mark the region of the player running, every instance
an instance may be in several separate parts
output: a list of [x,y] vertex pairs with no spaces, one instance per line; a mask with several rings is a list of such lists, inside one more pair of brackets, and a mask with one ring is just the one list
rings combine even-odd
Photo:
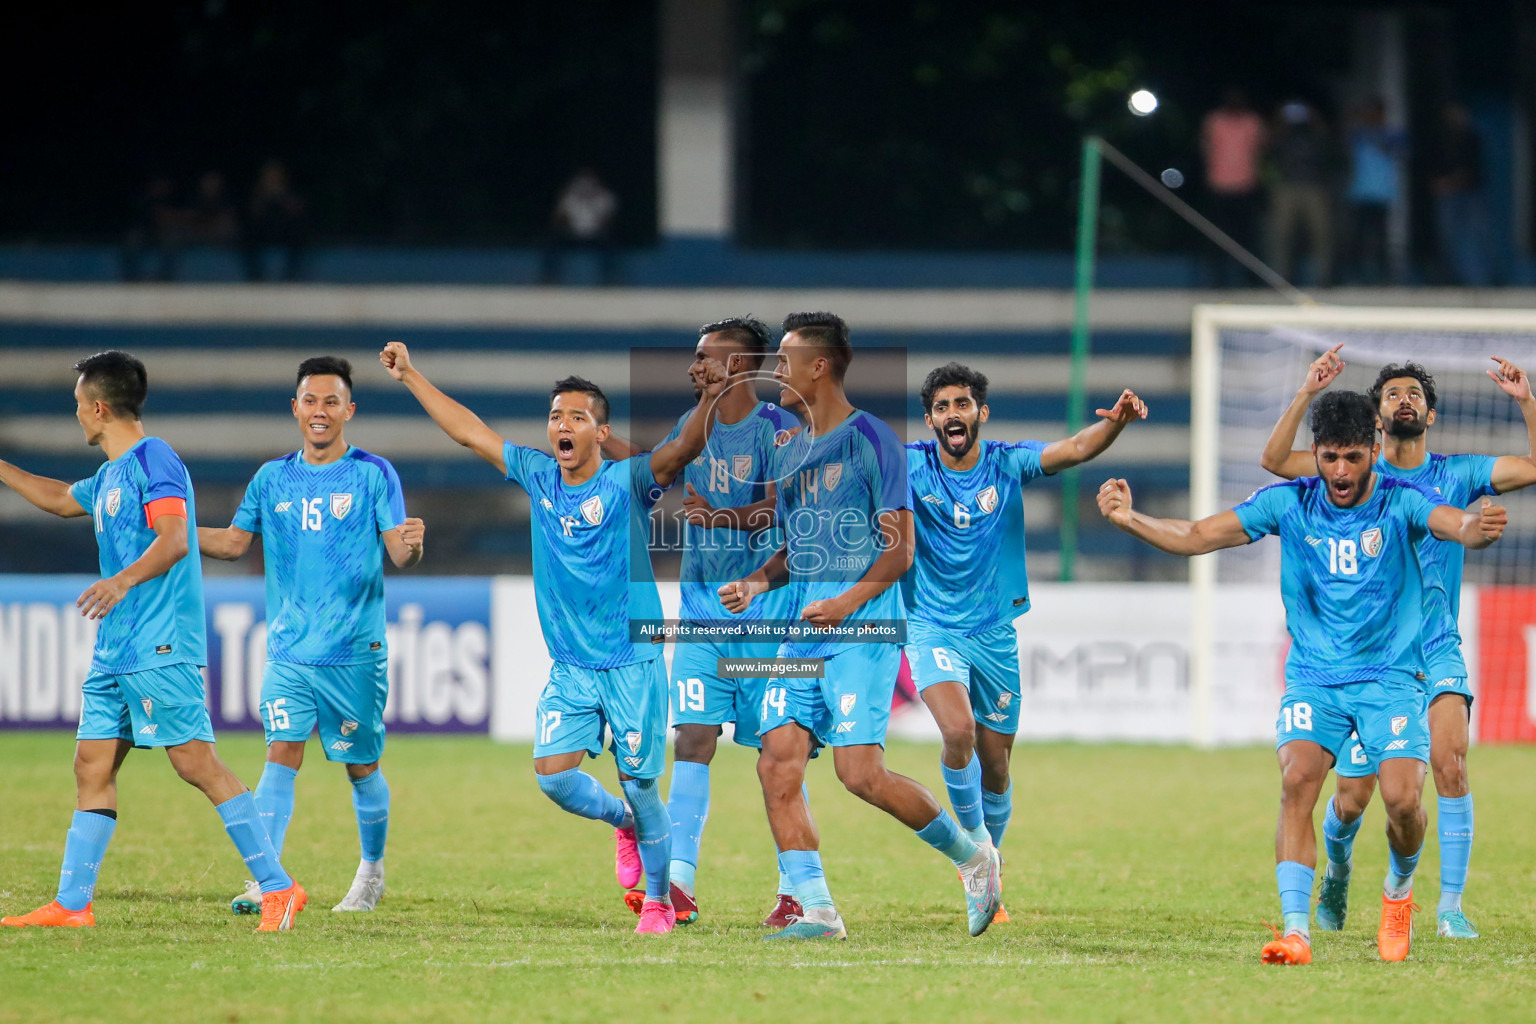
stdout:
[[1387,815],[1390,866],[1384,881],[1378,951],[1384,961],[1405,960],[1411,943],[1412,879],[1422,848],[1426,819],[1420,798],[1430,743],[1422,678],[1425,583],[1418,556],[1427,536],[1479,549],[1497,541],[1507,522],[1506,511],[1485,501],[1479,513],[1465,513],[1411,481],[1377,472],[1376,410],[1370,398],[1354,391],[1325,394],[1311,414],[1316,475],[1264,487],[1235,508],[1196,522],[1153,518],[1134,511],[1125,480],[1107,480],[1097,494],[1101,512],[1120,528],[1166,552],[1189,556],[1242,545],[1268,534],[1281,537],[1281,586],[1291,644],[1286,661],[1286,686],[1276,727],[1283,795],[1276,838],[1277,880],[1285,926],[1261,951],[1264,963],[1303,964],[1311,961],[1309,910],[1316,861],[1315,804],[1336,753],[1353,731],[1377,771]]
[[[1466,766],[1472,696],[1458,626],[1464,555],[1461,549],[1426,541],[1419,552],[1426,582],[1424,618],[1425,686],[1429,700],[1430,764],[1437,791],[1441,884],[1437,918],[1438,935],[1453,938],[1476,938],[1478,934],[1461,907],[1473,839],[1473,807]],[[1498,368],[1487,373],[1497,386],[1518,403],[1529,434],[1528,456],[1444,455],[1427,451],[1427,428],[1437,420],[1435,379],[1417,363],[1383,366],[1369,392],[1383,427],[1383,446],[1375,470],[1437,492],[1445,503],[1463,508],[1482,496],[1505,493],[1536,484],[1536,405],[1526,373],[1509,361],[1495,358]],[[1317,923],[1320,930],[1341,930],[1346,917],[1353,842],[1373,790],[1376,767],[1352,738],[1336,751],[1337,790],[1329,802],[1323,828],[1328,862],[1318,895]],[[1289,449],[1308,406],[1344,369],[1340,344],[1314,360],[1300,389],[1267,441],[1262,461],[1263,468],[1289,479],[1311,472],[1311,454]]]
[[[719,599],[718,587],[749,574],[782,545],[782,531],[775,526],[776,491],[769,474],[777,439],[800,427],[796,416],[758,397],[754,381],[769,375],[761,368],[769,346],[768,328],[759,319],[736,317],[701,326],[695,357],[720,362],[729,372],[706,450],[684,469],[686,519],[680,584],[682,621],[737,630],[735,638],[674,643],[670,674],[671,716],[675,731],[673,768],[668,801],[672,839],[671,884],[678,924],[689,924],[698,918],[695,877],[710,800],[710,767],[724,723],[733,723],[735,743],[759,749],[758,726],[766,679],[721,676],[721,659],[767,659],[776,654],[781,638],[745,635]],[[765,627],[787,619],[797,612],[786,603],[789,592],[781,588],[751,604],[744,616]],[[777,903],[762,924],[780,930],[802,913],[787,873],[780,867]],[[637,455],[640,449],[612,435],[602,448],[610,458]],[[693,411],[682,415],[664,443],[677,439]]]
[[883,761],[883,746],[901,654],[900,634],[905,612],[897,583],[912,563],[913,530],[902,444],[886,424],[849,404],[842,385],[852,354],[846,323],[830,313],[797,313],[785,318],[775,374],[782,388],[780,403],[806,422],[806,428],[777,449],[773,477],[778,483],[778,518],[788,539],[760,570],[720,588],[722,603],[732,613],[744,612],[757,597],[788,582],[799,619],[820,631],[890,628],[897,636],[859,641],[844,633],[827,639],[812,634],[786,641],[779,652],[788,659],[824,659],[820,678],[784,678],[767,686],[762,705],[760,775],[770,826],[805,915],[767,938],[844,939],[847,931],[828,890],[818,855],[819,837],[801,790],[808,760],[821,745],[831,745],[837,775],[851,793],[897,818],[958,866],[965,889],[970,934],[979,936],[991,923],[999,904],[999,861],[990,843],[978,845],[919,783],[890,771]]
[[[631,639],[631,623],[664,619],[646,545],[649,510],[686,465],[703,450],[713,423],[713,406],[724,386],[725,368],[706,360],[696,361],[689,373],[703,385],[698,408],[676,440],[647,455],[605,463],[598,448],[608,435],[608,399],[594,383],[573,376],[554,385],[547,430],[554,456],[504,440],[464,406],[445,395],[413,367],[405,344],[391,341],[380,356],[392,377],[404,383],[445,434],[492,464],[528,493],[531,501],[534,579],[541,626],[554,665],[537,707],[534,765],[541,790],[563,809],[582,817],[605,821],[617,828],[616,874],[626,890],[637,884],[643,871],[647,888],[636,933],[668,933],[676,923],[669,883],[670,838],[667,812],[656,783],[664,768],[668,694],[661,644]],[[606,792],[595,778],[580,771],[583,758],[600,754],[606,724],[626,802]]]
[[72,485],[30,474],[0,460],[0,480],[38,508],[62,517],[93,516],[102,576],[76,601],[83,615],[99,622],[91,668],[83,684],[83,700],[74,765],[78,794],[55,900],[29,914],[1,919],[3,926],[94,926],[93,904],[98,875],[117,822],[117,772],[131,749],[163,747],[178,775],[209,797],[261,891],[260,931],[288,930],[307,901],[305,890],[285,872],[260,820],[251,794],[217,755],[200,667],[207,665],[204,600],[200,562],[190,554],[195,513],[194,489],[184,464],[164,440],[146,435],[139,415],[148,389],[144,364],[126,353],[109,350],[76,363],[75,411],[88,445],[100,447],[108,459],[93,476]]
[[[1009,760],[1019,721],[1019,661],[1014,619],[1029,610],[1021,484],[1093,459],[1108,448],[1130,422],[1147,416],[1146,406],[1130,389],[1123,392],[1112,408],[1096,410],[1102,420],[1056,443],[979,441],[980,428],[988,419],[986,376],[953,361],[928,373],[920,392],[926,423],[937,439],[906,445],[910,499],[916,533],[914,564],[901,585],[909,619],[906,652],[916,688],[938,724],[943,740],[941,768],[956,820],[977,844],[999,846],[1013,811]],[[1006,909],[998,909],[997,921],[1007,921]]]
[[[350,781],[362,855],[352,885],[334,911],[372,911],[385,891],[384,858],[391,794],[380,766],[385,734],[383,716],[388,690],[383,554],[401,569],[415,566],[423,555],[424,523],[406,516],[398,475],[388,461],[346,443],[343,429],[355,413],[350,363],[336,357],[315,357],[299,365],[292,408],[304,441],[300,450],[263,464],[252,480],[229,528],[199,528],[201,554],[226,561],[243,557],[256,534],[261,534],[269,621],[267,659],[262,681],[261,709],[267,744],[267,760],[255,793],[256,806],[275,849],[281,852],[295,804],[295,781],[309,736],[318,728],[325,758],[344,765]],[[236,913],[252,913],[260,902],[254,882],[230,904]]]

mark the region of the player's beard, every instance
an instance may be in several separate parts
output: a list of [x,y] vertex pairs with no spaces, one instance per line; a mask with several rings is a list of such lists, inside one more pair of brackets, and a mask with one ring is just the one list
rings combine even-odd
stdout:
[[1398,439],[1412,439],[1422,436],[1427,428],[1426,418],[1415,413],[1411,419],[1399,419],[1395,413],[1385,424],[1385,434]]
[[957,460],[962,459],[970,452],[976,443],[979,435],[979,419],[968,422],[963,420],[959,421],[965,429],[965,433],[958,447],[953,442],[947,432],[947,422],[936,427],[935,432],[943,449],[953,458]]

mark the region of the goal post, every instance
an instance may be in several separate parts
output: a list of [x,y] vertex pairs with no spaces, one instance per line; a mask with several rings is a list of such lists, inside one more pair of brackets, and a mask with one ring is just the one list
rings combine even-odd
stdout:
[[[1536,377],[1536,310],[1295,306],[1206,305],[1195,307],[1192,328],[1190,508],[1196,520],[1241,503],[1256,488],[1277,480],[1258,465],[1265,440],[1319,353],[1343,341],[1346,370],[1331,387],[1365,391],[1386,363],[1419,362],[1437,378],[1437,422],[1429,429],[1430,452],[1525,456],[1529,451],[1528,433],[1518,405],[1486,377],[1494,356],[1510,359]],[[1278,705],[1285,640],[1279,602],[1279,545],[1273,541],[1190,559],[1190,736],[1199,747],[1253,739],[1263,703]],[[1536,493],[1535,488],[1498,497],[1510,510],[1510,527],[1498,545],[1467,556],[1460,620],[1464,652],[1474,693],[1473,734],[1485,741],[1536,741]],[[1304,424],[1294,444],[1303,448],[1309,441]]]

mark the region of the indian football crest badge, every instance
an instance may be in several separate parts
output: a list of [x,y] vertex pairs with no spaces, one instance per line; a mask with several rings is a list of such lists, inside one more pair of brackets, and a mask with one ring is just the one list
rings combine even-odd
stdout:
[[976,503],[984,513],[990,514],[995,510],[998,500],[998,493],[995,486],[989,486],[975,496]]
[[345,720],[340,723],[340,732],[342,736],[350,736],[357,730],[359,723],[355,721]]
[[732,476],[739,482],[747,482],[750,477],[752,469],[752,455],[738,455],[733,457],[732,470]]
[[580,504],[580,510],[584,519],[593,526],[598,526],[602,522],[604,511],[600,496],[595,496]]
[[1391,732],[1395,735],[1400,735],[1405,729],[1408,722],[1407,716],[1393,716],[1390,723]]
[[857,694],[842,694],[839,699],[839,708],[841,715],[846,716],[851,713],[856,704],[857,698]]
[[843,473],[843,466],[841,462],[826,464],[823,468],[822,484],[829,491],[837,488]]
[[344,519],[350,513],[353,503],[353,495],[349,493],[331,493],[330,498],[330,510],[333,517],[338,520]]
[[1006,711],[1011,704],[1014,696],[1013,693],[1006,691],[999,695],[997,702],[997,706],[1000,711]]
[[105,510],[108,516],[115,517],[121,505],[121,492],[120,488],[112,488],[106,493]]
[[631,753],[637,753],[640,747],[642,739],[641,734],[637,731],[631,731],[627,733],[625,742]]
[[141,698],[141,705],[147,717],[152,717],[153,709],[153,701],[148,698]]
[[1360,539],[1360,547],[1368,557],[1374,558],[1380,553],[1383,543],[1383,535],[1380,528],[1371,528],[1362,533]]

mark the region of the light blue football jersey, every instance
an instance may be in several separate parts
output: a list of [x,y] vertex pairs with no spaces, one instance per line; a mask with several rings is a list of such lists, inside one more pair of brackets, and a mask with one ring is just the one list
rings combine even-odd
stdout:
[[1439,500],[1408,482],[1377,474],[1371,496],[1360,505],[1348,509],[1334,506],[1320,477],[1305,477],[1264,487],[1234,509],[1251,541],[1270,534],[1279,536],[1282,544],[1281,587],[1291,645],[1286,662],[1286,681],[1329,686],[1368,680],[1418,684],[1423,668],[1423,585],[1418,553],[1420,543],[1429,536],[1428,519]]
[[145,437],[120,457],[104,463],[93,476],[72,485],[70,494],[93,516],[102,578],[113,576],[140,558],[157,536],[149,524],[146,506],[162,498],[181,498],[186,504],[189,554],[159,576],[136,585],[100,620],[92,663],[92,672],[126,674],[178,664],[207,665],[203,577],[197,546],[194,491],[187,469],[172,448],[158,437]]
[[906,445],[909,498],[914,517],[916,544],[913,565],[902,584],[908,615],[970,637],[1007,623],[1029,609],[1022,485],[1044,474],[1040,459],[1046,443],[1031,441],[1011,443],[982,439],[977,465],[962,473],[944,466],[936,439]]
[[298,451],[261,465],[248,487],[233,520],[234,527],[262,535],[268,632],[268,659],[280,663],[327,666],[369,663],[387,655],[383,560],[386,551],[382,534],[401,525],[406,517],[400,479],[389,461],[353,446],[339,459],[326,465],[311,465]]
[[[750,575],[783,546],[783,532],[777,526],[753,533],[728,529],[707,529],[684,523],[684,550],[680,577],[681,619],[697,621],[740,619],[781,619],[799,612],[790,608],[788,588],[778,588],[756,597],[741,616],[734,616],[719,602],[718,587]],[[682,479],[715,508],[740,508],[763,500],[770,480],[777,439],[800,425],[796,417],[774,404],[759,402],[746,417],[734,424],[715,423],[704,451],[685,468]],[[663,443],[677,439],[693,410],[683,415]]]
[[[1461,660],[1458,618],[1466,549],[1461,544],[1446,544],[1427,536],[1420,544],[1419,558],[1425,585],[1424,645],[1426,662],[1440,674],[1465,675],[1465,665]],[[1438,502],[1464,509],[1479,498],[1496,494],[1491,480],[1496,457],[1470,454],[1450,455],[1429,453],[1421,466],[1410,470],[1397,468],[1383,458],[1378,459],[1374,468],[1384,475],[1405,480],[1436,495]],[[1460,672],[1453,671],[1460,664]]]
[[605,461],[593,477],[578,487],[566,486],[556,459],[546,452],[504,442],[505,478],[523,487],[530,496],[534,584],[541,627],[552,660],[593,669],[609,669],[662,656],[662,644],[631,641],[631,621],[662,621],[663,615],[649,555],[649,512],[663,492],[650,469],[650,452],[623,461]]
[[[888,424],[861,410],[856,410],[832,430],[814,437],[804,430],[775,450],[778,520],[785,532],[793,618],[812,601],[837,596],[859,581],[882,550],[879,514],[908,508],[905,449]],[[899,585],[894,584],[853,612],[847,620],[904,620],[905,613]],[[829,657],[849,649],[849,644],[834,639],[785,643],[786,657]]]

